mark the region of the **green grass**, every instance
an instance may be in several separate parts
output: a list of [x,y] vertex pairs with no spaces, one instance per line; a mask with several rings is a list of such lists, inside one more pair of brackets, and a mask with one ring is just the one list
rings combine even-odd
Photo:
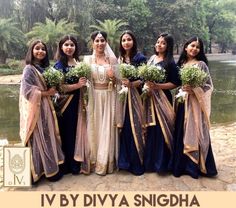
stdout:
[[21,74],[23,69],[17,69],[5,68],[7,67],[1,68],[0,66],[0,76],[7,75],[12,75]]

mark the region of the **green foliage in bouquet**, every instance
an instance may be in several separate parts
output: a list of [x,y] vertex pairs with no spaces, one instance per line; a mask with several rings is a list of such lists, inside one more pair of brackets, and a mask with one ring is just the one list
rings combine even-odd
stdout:
[[78,82],[79,78],[84,77],[88,79],[90,78],[91,74],[91,67],[87,64],[83,62],[80,62],[67,73],[66,72],[65,78],[65,82],[69,84],[73,84]]
[[179,74],[180,72],[180,78],[182,82],[182,85],[189,85],[193,87],[197,87],[202,86],[204,85],[208,78],[208,77],[207,73],[203,71],[199,68],[195,66],[186,66],[182,68],[181,67]]
[[47,69],[43,72],[43,76],[47,85],[48,88],[54,87],[58,89],[59,89],[59,88],[61,84],[64,80],[64,76],[62,72],[59,71],[52,67],[51,67]]
[[166,78],[165,71],[164,69],[158,66],[152,65],[148,65],[144,64],[138,67],[138,69],[139,77],[145,81],[151,81],[159,83],[164,82],[165,78]]
[[138,78],[138,71],[134,66],[129,64],[123,64],[125,63],[119,65],[119,70],[122,78],[133,79]]

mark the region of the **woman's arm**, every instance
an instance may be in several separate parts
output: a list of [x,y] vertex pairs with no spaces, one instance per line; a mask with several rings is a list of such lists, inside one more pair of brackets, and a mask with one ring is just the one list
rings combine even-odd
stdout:
[[63,92],[70,92],[78,89],[86,85],[87,79],[85,77],[81,77],[78,82],[79,83],[71,84],[66,84],[62,85],[62,88]]

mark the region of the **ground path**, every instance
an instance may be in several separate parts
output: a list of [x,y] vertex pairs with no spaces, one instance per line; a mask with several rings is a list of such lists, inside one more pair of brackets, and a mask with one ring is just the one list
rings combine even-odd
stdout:
[[197,180],[187,176],[181,176],[180,178],[176,178],[171,175],[165,175],[161,176],[155,173],[146,173],[141,176],[136,176],[124,171],[117,172],[104,176],[100,176],[95,174],[87,175],[78,175],[76,176],[69,174],[63,177],[60,181],[53,183],[43,179],[39,184],[31,188],[23,189],[17,189],[2,187],[2,152],[0,148],[0,156],[1,160],[0,165],[0,189],[3,191],[13,190],[38,191],[108,191],[236,191],[236,123],[232,123],[225,125],[216,125],[211,127],[211,131],[212,145],[218,170],[219,173],[217,177],[213,178],[208,178],[202,177]]

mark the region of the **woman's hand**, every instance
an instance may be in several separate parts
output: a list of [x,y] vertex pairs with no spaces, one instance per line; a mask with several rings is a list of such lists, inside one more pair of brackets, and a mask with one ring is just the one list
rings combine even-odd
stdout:
[[130,87],[131,83],[129,80],[129,79],[122,78],[121,80],[122,84],[123,85],[127,87]]
[[43,91],[41,92],[42,96],[52,96],[56,94],[57,92],[57,91],[53,86],[51,89],[50,87],[47,91]]
[[151,90],[158,89],[158,85],[156,83],[149,81],[145,82],[146,84]]
[[193,94],[192,87],[189,85],[184,85],[183,87],[182,85],[182,90],[187,92],[189,94]]
[[87,80],[85,77],[81,77],[78,82],[77,84],[79,89],[80,88],[84,86],[86,86]]
[[114,78],[114,72],[111,66],[107,71],[107,76],[110,78]]

